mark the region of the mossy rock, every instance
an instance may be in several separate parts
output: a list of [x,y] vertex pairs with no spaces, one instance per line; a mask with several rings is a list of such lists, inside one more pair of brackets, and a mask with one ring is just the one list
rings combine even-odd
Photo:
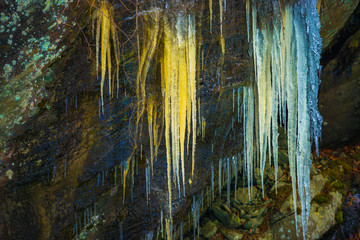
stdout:
[[327,196],[321,195],[317,195],[314,199],[315,202],[319,204],[325,204],[329,202],[330,198]]
[[343,212],[341,208],[340,207],[336,213],[335,218],[335,219],[338,224],[341,224],[343,221]]
[[331,187],[335,188],[336,189],[342,189],[346,186],[345,185],[343,182],[339,181],[333,181],[335,182],[331,183]]

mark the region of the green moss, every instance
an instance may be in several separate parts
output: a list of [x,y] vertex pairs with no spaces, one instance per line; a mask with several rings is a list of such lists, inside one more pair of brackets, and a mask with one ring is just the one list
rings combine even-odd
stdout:
[[343,213],[341,208],[338,208],[337,212],[336,213],[335,219],[338,224],[341,224],[343,221]]
[[331,187],[335,188],[336,189],[343,189],[344,187],[345,186],[343,182],[339,181],[333,181],[335,182],[331,183]]
[[323,204],[328,203],[330,199],[329,198],[329,197],[322,195],[317,195],[314,199],[315,202],[319,204]]

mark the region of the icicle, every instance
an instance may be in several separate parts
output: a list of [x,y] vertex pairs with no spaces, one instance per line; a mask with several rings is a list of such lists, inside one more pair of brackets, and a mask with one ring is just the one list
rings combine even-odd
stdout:
[[147,158],[147,165],[145,170],[146,172],[146,191],[147,205],[149,205],[149,197],[151,185],[150,180],[151,182],[151,171],[150,167],[151,168],[149,160]]
[[94,216],[96,217],[97,216],[96,209],[96,202],[94,202]]
[[120,230],[120,240],[121,240],[125,239],[123,237],[123,222],[120,222],[120,228],[119,226]]
[[244,168],[247,174],[249,201],[251,200],[251,189],[253,176],[253,170],[254,154],[253,155],[254,146],[254,94],[251,86],[243,89],[243,108],[244,118],[243,122],[244,136]]
[[257,32],[256,37],[254,40],[256,48],[255,47],[254,56],[255,62],[257,63],[256,68],[256,81],[257,91],[259,96],[258,101],[258,139],[258,143],[260,154],[260,161],[262,189],[262,193],[264,198],[264,172],[266,161],[266,157],[268,142],[268,137],[270,136],[271,124],[271,116],[272,96],[271,83],[270,60],[270,55],[271,43],[269,40],[270,35],[267,27],[263,27],[263,29],[261,32]]
[[[305,3],[305,7],[306,23],[308,32],[309,50],[308,57],[309,69],[308,73],[309,83],[307,86],[308,90],[308,104],[310,111],[310,137],[315,144],[316,155],[319,155],[319,141],[321,137],[321,128],[323,120],[318,109],[318,92],[320,84],[320,80],[319,75],[321,70],[320,61],[320,56],[322,49],[322,40],[320,36],[320,17],[318,9],[316,9],[316,0],[307,0]],[[304,237],[306,233],[309,215],[311,206],[310,179],[311,160],[309,155],[304,157],[304,179],[305,201],[305,205],[306,209],[303,226],[304,226]],[[308,152],[310,152],[311,146],[307,145],[309,149]],[[302,139],[306,140],[306,135]]]
[[319,13],[316,8],[316,0],[306,0],[304,4],[303,11],[305,11],[305,15],[307,30],[309,44],[308,46],[309,50],[308,57],[309,70],[308,75],[309,82],[308,87],[309,95],[308,93],[308,98],[310,114],[310,126],[311,138],[315,145],[316,154],[319,155],[319,141],[321,137],[321,128],[323,120],[319,112],[318,107],[318,92],[320,84],[320,80],[319,75],[321,71],[320,60],[322,49],[322,40],[320,34],[320,26],[321,26]]
[[240,86],[237,90],[237,108],[238,106],[237,111],[237,117],[239,123],[240,121],[240,117],[241,119],[240,115],[240,111],[241,107],[240,102],[241,89]]
[[230,158],[227,158],[226,162],[227,172],[227,204],[229,208],[230,206],[230,190],[231,178],[230,163],[231,165],[230,160]]
[[[320,80],[318,75],[320,70],[319,60],[321,51],[320,22],[315,0],[307,0],[291,5],[286,3],[281,7],[277,2],[273,2],[274,12],[281,11],[281,18],[273,20],[272,26],[263,25],[261,31],[256,28],[256,2],[252,0],[252,32],[254,63],[255,87],[257,99],[256,100],[258,117],[255,123],[256,129],[256,136],[254,145],[254,93],[250,93],[252,86],[245,88],[243,95],[244,133],[244,167],[248,177],[248,187],[251,187],[254,158],[250,150],[255,146],[254,151],[259,154],[259,159],[263,186],[263,180],[267,154],[270,160],[273,159],[275,170],[275,186],[277,190],[278,152],[278,120],[285,127],[287,134],[289,163],[292,182],[295,216],[297,215],[297,189],[300,197],[303,233],[305,239],[310,209],[310,191],[311,141],[312,139],[317,150],[320,136],[322,120],[317,107],[317,99]],[[297,218],[295,217],[295,223],[297,228]]]
[[65,158],[64,165],[64,178],[66,178],[67,172],[67,161]]
[[215,198],[215,194],[214,190],[215,192],[214,185],[214,166],[212,163],[211,168],[211,182],[212,196],[212,202]]
[[148,117],[148,125],[150,144],[150,153],[151,159],[150,157],[151,167],[151,171],[153,175],[153,162],[156,161],[157,157],[158,145],[157,141],[158,137],[157,126],[157,103],[154,96],[153,96],[148,99],[147,109]]
[[120,176],[121,174],[120,179],[120,183],[124,182],[123,181],[123,175],[124,171],[123,168],[123,164],[121,164],[120,167]]
[[148,232],[145,236],[145,240],[152,240],[153,238],[153,232],[152,231]]
[[232,100],[233,106],[232,104],[233,108],[233,112],[235,109],[235,88],[233,88],[232,95]]
[[201,196],[201,209],[204,210],[204,193],[202,189]]
[[194,240],[196,239],[196,231],[198,236],[199,236],[200,224],[200,210],[202,199],[202,197],[196,200],[195,196],[193,196],[193,200],[192,204],[191,209],[193,220],[193,231]]
[[98,102],[98,111],[99,119],[101,119],[101,107],[102,109],[101,104],[101,100],[99,97]]
[[[306,211],[306,202],[304,190],[304,178],[309,176],[305,176],[304,173],[308,161],[310,161],[311,150],[310,135],[309,128],[310,130],[310,122],[308,105],[307,100],[308,100],[307,93],[307,77],[308,65],[307,58],[308,60],[306,49],[308,49],[306,35],[305,20],[302,15],[300,7],[296,4],[294,7],[294,24],[297,54],[297,92],[298,96],[297,113],[298,114],[297,125],[298,130],[297,137],[297,144],[296,163],[297,175],[298,191],[300,198],[302,217],[303,233],[304,240],[307,226]],[[295,197],[293,201],[296,201]]]
[[116,186],[117,182],[117,166],[115,166],[114,173],[114,183]]
[[[281,98],[281,80],[280,57],[280,41],[279,32],[280,30],[277,21],[274,21],[273,28],[273,32],[272,39],[273,43],[271,53],[271,61],[272,83],[272,95],[271,118],[271,122],[272,130],[271,137],[272,153],[275,171],[274,173],[275,177],[275,188],[277,194],[277,184],[278,162],[278,116],[281,111],[281,107],[279,101],[280,96]],[[281,116],[280,118],[280,124],[281,122]]]
[[185,141],[186,129],[188,129],[188,141],[190,136],[189,132],[192,125],[192,177],[194,172],[195,153],[196,141],[196,65],[196,48],[195,17],[190,13],[186,19],[183,14],[179,14],[176,18],[175,26],[171,25],[175,22],[164,18],[164,52],[161,63],[162,75],[162,85],[164,90],[165,136],[167,153],[169,205],[171,216],[171,168],[173,174],[174,182],[177,182],[180,194],[180,171],[182,175],[183,192],[185,192],[185,173],[184,168],[185,154]]
[[220,157],[219,166],[219,183],[218,181],[219,185],[219,196],[221,200],[221,196],[222,182],[221,184],[222,180],[221,182],[222,176],[221,172],[222,168],[222,160]]
[[76,221],[75,227],[76,231],[75,229],[76,233],[76,240],[78,237],[78,223]]
[[205,193],[207,197],[206,201],[207,199],[207,203],[210,207],[211,199],[211,194],[209,186],[206,186],[206,192]]
[[120,61],[120,53],[118,48],[119,42],[117,34],[117,29],[114,23],[114,10],[111,4],[106,1],[102,1],[100,7],[94,12],[93,21],[97,20],[96,29],[96,69],[98,72],[99,58],[99,49],[101,44],[100,58],[101,66],[101,105],[103,111],[104,99],[103,93],[104,89],[104,84],[106,72],[106,67],[108,72],[109,92],[109,96],[111,97],[113,93],[112,85],[111,72],[111,45],[110,43],[112,38],[114,49],[114,53],[116,61],[116,69],[117,81],[119,81],[118,76]]
[[173,221],[172,218],[166,218],[165,221],[166,235],[166,239],[173,239],[172,230]]
[[161,217],[160,219],[161,233],[163,239],[164,237],[164,233],[163,220],[164,222],[163,217],[163,211],[161,206],[161,215],[160,213]]
[[236,192],[237,188],[237,179],[238,173],[237,162],[238,162],[236,157],[232,157],[232,162],[234,171],[235,181],[234,195],[235,201],[237,200],[237,196]]
[[225,0],[219,0],[220,12],[220,38],[221,54],[220,63],[220,67],[221,83],[223,83],[223,69],[225,54],[225,40],[223,28],[224,24],[223,23],[224,19],[223,15],[224,11],[223,1]]
[[248,43],[250,40],[250,32],[249,34],[250,28],[250,0],[246,0],[246,17],[247,27],[247,31]]
[[[253,46],[253,54],[255,54],[255,50],[257,49],[256,44],[256,40],[255,42],[257,31],[257,15],[256,0],[252,0],[252,4],[251,8],[252,12],[251,11],[252,23],[252,36],[253,42],[252,40]],[[257,71],[256,69],[257,65],[256,58],[254,56],[254,73],[256,77]]]
[[86,230],[87,226],[86,222],[87,224],[86,217],[86,211],[84,211],[84,232],[86,236]]
[[210,19],[210,33],[212,33],[212,23],[213,13],[212,0],[209,0],[209,5]]
[[[285,8],[284,24],[285,26],[285,45],[286,59],[285,67],[286,89],[287,94],[286,98],[287,110],[287,129],[288,151],[290,171],[292,182],[294,205],[295,216],[297,215],[296,198],[297,200],[296,187],[296,158],[297,136],[297,98],[298,100],[297,91],[297,85],[296,66],[294,66],[293,62],[296,62],[296,55],[294,43],[293,38],[294,37],[293,30],[294,31],[292,10],[288,4]],[[296,228],[297,226],[297,218],[295,218]]]
[[183,240],[183,231],[184,223],[182,220],[180,223],[180,240]]

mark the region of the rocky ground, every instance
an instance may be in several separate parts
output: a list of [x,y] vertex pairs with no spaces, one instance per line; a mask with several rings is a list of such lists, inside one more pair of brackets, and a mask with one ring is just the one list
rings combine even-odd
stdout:
[[[251,202],[248,198],[248,189],[244,180],[240,180],[236,191],[231,191],[231,202],[229,207],[226,203],[226,186],[221,197],[217,196],[212,206],[207,208],[200,221],[200,233],[197,239],[227,239],[231,240],[242,239],[302,239],[301,224],[301,212],[299,198],[297,213],[298,228],[296,229],[289,168],[285,160],[286,156],[282,153],[278,174],[277,193],[276,192],[274,175],[272,169],[267,169],[264,197],[262,195],[260,174],[256,174],[254,184],[251,188],[252,196]],[[354,239],[359,227],[358,215],[355,211],[359,211],[359,187],[360,179],[359,175],[360,167],[360,145],[351,148],[347,147],[336,150],[323,150],[318,158],[314,158],[311,174],[311,194],[312,198],[307,239],[318,239],[322,236],[331,228],[341,228],[348,232],[346,237]],[[345,236],[335,235],[333,229],[332,236],[338,236],[332,239],[344,239]],[[189,237],[191,240],[193,233],[191,229]],[[230,188],[234,188],[234,179]],[[354,206],[350,212],[349,206]]]

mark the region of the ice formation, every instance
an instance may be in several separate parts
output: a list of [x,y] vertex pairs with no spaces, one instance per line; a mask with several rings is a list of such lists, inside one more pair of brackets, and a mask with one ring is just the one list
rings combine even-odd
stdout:
[[[249,190],[252,183],[252,175],[254,171],[254,165],[260,165],[263,186],[264,171],[267,157],[274,162],[276,177],[278,166],[278,124],[284,126],[287,134],[289,163],[292,181],[295,217],[297,209],[296,202],[298,192],[300,198],[302,218],[303,235],[305,239],[310,207],[310,178],[311,156],[311,139],[314,143],[317,151],[321,130],[322,119],[317,108],[317,97],[320,80],[319,79],[321,45],[319,16],[316,6],[316,0],[299,1],[293,5],[287,4],[280,6],[274,2],[273,7],[274,12],[280,12],[280,16],[269,23],[263,23],[262,27],[258,29],[256,21],[257,9],[254,1],[252,1],[251,11],[252,19],[252,50],[254,61],[254,84],[244,89],[243,95],[244,129],[244,166],[247,173]],[[249,15],[249,6],[247,6],[247,16]],[[251,20],[247,17],[248,25]]]
[[[251,189],[255,169],[259,167],[263,186],[264,173],[268,158],[273,161],[276,177],[278,169],[278,144],[279,126],[285,127],[287,135],[289,163],[292,182],[295,216],[297,211],[296,200],[298,191],[300,197],[303,233],[305,237],[310,206],[310,189],[311,139],[317,149],[320,136],[322,120],[317,108],[317,97],[319,85],[319,62],[321,49],[320,24],[315,0],[306,0],[293,4],[288,3],[280,6],[278,2],[272,3],[274,15],[271,21],[261,22],[257,14],[259,10],[255,0],[246,0],[247,35],[253,59],[253,74],[250,86],[233,89],[232,102],[233,113],[232,128],[236,119],[243,118],[244,145],[243,152],[244,171],[248,180],[249,201],[251,198]],[[192,143],[192,175],[194,170],[197,124],[203,137],[205,133],[205,118],[200,116],[200,102],[197,97],[196,88],[196,78],[198,63],[198,45],[195,30],[195,14],[181,11],[172,15],[172,20],[161,10],[153,8],[144,15],[144,39],[137,77],[137,94],[138,100],[137,125],[138,126],[146,109],[150,146],[150,156],[146,169],[146,187],[147,203],[149,199],[151,173],[153,173],[153,161],[157,159],[158,147],[161,141],[162,131],[159,131],[159,126],[164,125],[166,151],[168,190],[168,215],[165,219],[161,209],[161,232],[169,239],[173,236],[172,201],[172,183],[176,184],[179,195],[185,195],[185,152],[189,153],[189,144]],[[234,175],[236,189],[239,159],[236,157],[220,158],[218,168],[218,184],[220,198],[223,184],[227,181],[227,204],[230,205],[230,182]],[[147,73],[155,53],[160,56],[161,97],[146,93]],[[226,1],[219,0],[221,58],[219,66],[223,66],[225,51],[225,40],[223,24]],[[200,201],[194,198],[192,209],[194,232],[198,227],[200,207]],[[211,199],[214,199],[215,180],[214,165],[211,165]],[[130,168],[130,160],[121,172],[125,191],[126,174]],[[212,0],[209,0],[210,18],[210,31],[212,31]],[[134,157],[131,157],[131,173],[134,174]],[[136,134],[138,138],[141,134],[137,126]],[[165,229],[162,225],[165,220]]]
[[170,215],[171,213],[171,168],[173,171],[174,182],[177,182],[180,196],[180,173],[182,177],[183,194],[185,194],[185,171],[184,167],[185,155],[185,142],[186,130],[188,133],[187,141],[190,142],[190,132],[192,132],[192,176],[194,169],[196,138],[196,110],[197,106],[196,101],[196,47],[195,18],[193,14],[184,15],[183,13],[179,13],[175,21],[169,21],[165,16],[164,21],[164,38],[163,42],[164,46],[163,54],[161,64],[162,86],[164,97],[165,141],[166,139],[167,172],[168,182]]
[[[99,61],[101,64],[101,105],[103,108],[104,102],[104,85],[106,72],[108,72],[108,89],[110,98],[113,95],[114,83],[112,80],[111,63],[111,39],[113,43],[116,66],[117,90],[117,95],[118,97],[119,85],[119,77],[120,57],[119,42],[117,30],[114,21],[114,10],[111,4],[106,1],[101,1],[100,7],[95,10],[93,18],[93,31],[96,20],[96,69],[98,70]],[[100,55],[99,53],[100,45],[101,47]]]
[[[192,176],[194,172],[197,124],[196,72],[199,67],[197,61],[198,50],[197,37],[195,31],[195,14],[181,11],[173,14],[168,14],[164,11],[157,8],[152,8],[143,14],[144,30],[143,43],[137,75],[137,88],[138,107],[136,125],[136,136],[141,140],[141,130],[142,116],[147,110],[148,129],[150,141],[150,160],[151,172],[153,168],[153,161],[157,159],[158,150],[161,140],[162,132],[159,128],[164,125],[166,150],[169,211],[169,216],[171,216],[172,187],[172,182],[176,183],[179,196],[185,194],[185,152],[189,153],[189,144],[192,143]],[[147,74],[155,53],[160,57],[159,66],[161,74],[161,94],[147,93],[146,84],[148,80]],[[204,137],[205,124],[205,120],[201,119],[203,133]]]
[[147,205],[149,205],[149,197],[151,186],[151,177],[150,170],[151,172],[150,168],[151,168],[149,160],[147,160],[147,166],[145,168],[146,174],[145,172],[146,178],[146,193]]

